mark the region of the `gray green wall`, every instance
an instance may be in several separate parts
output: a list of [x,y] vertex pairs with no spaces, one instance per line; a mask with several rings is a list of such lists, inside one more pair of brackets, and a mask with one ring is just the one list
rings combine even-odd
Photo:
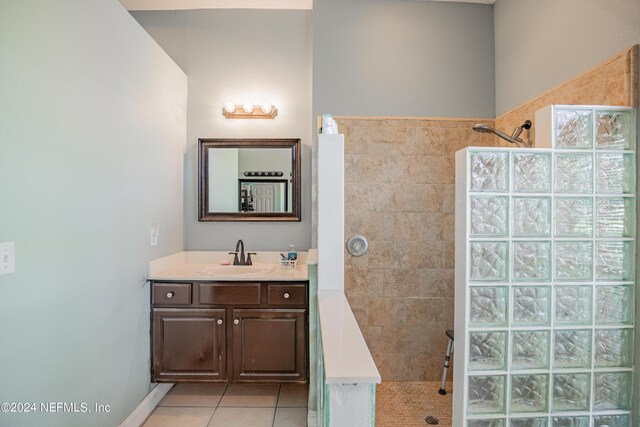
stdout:
[[[0,241],[16,241],[16,274],[0,276],[0,322],[2,333],[0,349],[0,402],[62,402],[112,405],[108,414],[42,413],[0,415],[1,426],[116,426],[137,406],[150,390],[149,356],[149,288],[145,283],[147,260],[183,250],[183,152],[186,124],[186,76],[115,0],[59,0],[55,1],[1,0],[0,13]],[[149,232],[152,221],[161,223],[160,246],[149,248]]]
[[[185,243],[187,250],[232,250],[237,240],[242,238],[247,248],[253,250],[271,250],[286,249],[290,242],[305,251],[311,244],[311,41],[311,12],[280,10],[196,10],[172,12],[132,12],[134,17],[186,72],[189,84],[187,134],[188,139],[184,181]],[[298,223],[218,222],[198,222],[197,176],[198,138],[300,138],[302,142],[302,221]],[[241,104],[248,100],[259,104],[268,101],[276,105],[280,114],[273,120],[227,120],[221,115],[222,106],[229,101]]]
[[506,112],[635,44],[640,43],[640,0],[614,0],[610,1],[594,0],[497,0],[494,6],[495,48],[496,115]]
[[331,113],[339,115],[493,117],[495,111],[494,96],[494,68],[493,9],[491,5],[404,0],[321,0],[314,2],[313,19],[313,98],[314,113]]

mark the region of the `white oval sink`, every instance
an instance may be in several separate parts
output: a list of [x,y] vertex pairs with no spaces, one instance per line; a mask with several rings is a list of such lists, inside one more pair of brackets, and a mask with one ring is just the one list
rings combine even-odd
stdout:
[[269,273],[275,270],[275,266],[267,264],[254,264],[249,266],[229,265],[207,266],[200,271],[201,274],[207,276],[252,276]]

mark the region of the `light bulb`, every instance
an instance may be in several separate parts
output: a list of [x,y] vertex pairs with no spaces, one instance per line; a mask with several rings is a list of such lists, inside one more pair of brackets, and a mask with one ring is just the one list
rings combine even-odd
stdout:
[[245,103],[243,106],[243,108],[244,112],[248,114],[253,112],[254,108],[253,104],[249,103]]
[[271,113],[273,109],[273,105],[268,103],[263,103],[261,107],[263,113],[268,114],[270,114]]
[[229,113],[233,113],[234,112],[236,108],[235,104],[231,102],[228,102],[224,104],[224,110]]

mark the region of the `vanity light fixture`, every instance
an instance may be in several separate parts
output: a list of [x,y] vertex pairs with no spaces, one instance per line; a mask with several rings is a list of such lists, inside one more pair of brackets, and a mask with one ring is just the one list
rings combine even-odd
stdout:
[[251,177],[281,177],[285,174],[281,171],[246,171],[245,173],[244,171],[244,176]]
[[259,105],[255,105],[248,102],[241,105],[228,102],[224,104],[222,111],[222,115],[228,119],[273,119],[278,115],[278,111],[273,104],[266,103]]

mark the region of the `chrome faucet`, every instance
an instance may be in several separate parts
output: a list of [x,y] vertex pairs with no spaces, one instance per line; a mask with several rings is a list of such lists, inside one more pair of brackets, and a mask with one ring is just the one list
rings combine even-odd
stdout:
[[229,254],[234,254],[234,258],[233,265],[249,266],[253,264],[252,263],[251,255],[255,255],[258,253],[251,252],[247,252],[245,260],[244,242],[240,239],[236,242],[236,247],[234,252],[229,252]]

